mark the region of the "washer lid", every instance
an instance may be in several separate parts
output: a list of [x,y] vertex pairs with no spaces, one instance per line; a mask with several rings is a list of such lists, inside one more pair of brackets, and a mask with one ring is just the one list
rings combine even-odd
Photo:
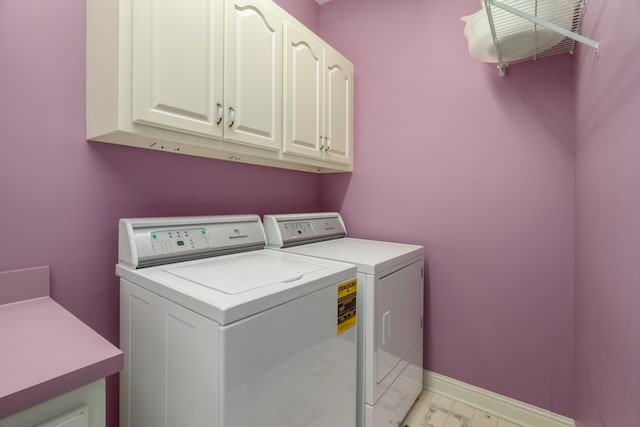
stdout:
[[230,295],[240,294],[248,291],[278,283],[289,283],[300,279],[303,275],[322,270],[324,267],[317,264],[275,256],[271,253],[263,251],[259,251],[243,255],[230,258],[205,261],[195,265],[188,265],[163,269],[168,273],[196,284]]
[[327,287],[336,287],[336,304],[338,285],[356,278],[356,269],[354,265],[279,251],[263,249],[256,251],[239,253],[183,262],[170,265],[161,265],[139,269],[120,263],[116,266],[116,274],[126,281],[132,283],[210,319],[222,326],[248,317],[252,315],[304,297]]

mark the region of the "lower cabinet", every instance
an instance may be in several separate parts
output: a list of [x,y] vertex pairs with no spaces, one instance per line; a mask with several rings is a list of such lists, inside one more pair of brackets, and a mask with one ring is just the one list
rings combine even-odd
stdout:
[[105,427],[106,423],[105,400],[105,380],[101,379],[39,404],[8,417],[0,420],[0,427]]

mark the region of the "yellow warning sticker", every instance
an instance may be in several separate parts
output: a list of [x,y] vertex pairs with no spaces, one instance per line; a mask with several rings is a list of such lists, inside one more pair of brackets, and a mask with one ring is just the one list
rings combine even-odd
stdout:
[[343,283],[338,286],[338,307],[337,330],[338,335],[339,335],[356,325],[356,306],[357,284],[357,279],[353,279],[353,280]]

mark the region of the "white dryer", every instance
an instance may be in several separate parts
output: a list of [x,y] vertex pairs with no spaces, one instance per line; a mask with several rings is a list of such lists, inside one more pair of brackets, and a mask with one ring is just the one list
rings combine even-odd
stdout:
[[116,268],[121,287],[120,342],[125,355],[125,367],[120,375],[121,427],[283,427],[335,426],[354,427],[356,419],[356,308],[349,308],[349,300],[355,304],[356,270],[352,265],[265,249],[265,234],[259,217],[254,215],[169,218],[121,219],[119,226],[119,262]]
[[358,401],[357,427],[380,427],[397,426],[403,419],[421,391],[423,374],[423,325],[424,251],[422,246],[349,238],[343,221],[339,213],[318,213],[314,214],[266,215],[263,219],[269,247],[279,248],[286,252],[307,255],[322,259],[336,260],[356,264],[358,271]]

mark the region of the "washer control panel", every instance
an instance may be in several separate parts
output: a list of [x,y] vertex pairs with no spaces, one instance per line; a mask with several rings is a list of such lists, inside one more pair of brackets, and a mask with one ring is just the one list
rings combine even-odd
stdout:
[[190,229],[179,229],[155,231],[151,231],[149,234],[153,251],[156,254],[164,254],[204,249],[209,248],[209,243],[206,236],[206,228],[192,228]]
[[258,215],[243,215],[221,216],[150,218],[122,218],[119,223],[119,237],[118,252],[119,264],[136,269],[171,263],[265,248],[265,233]]

